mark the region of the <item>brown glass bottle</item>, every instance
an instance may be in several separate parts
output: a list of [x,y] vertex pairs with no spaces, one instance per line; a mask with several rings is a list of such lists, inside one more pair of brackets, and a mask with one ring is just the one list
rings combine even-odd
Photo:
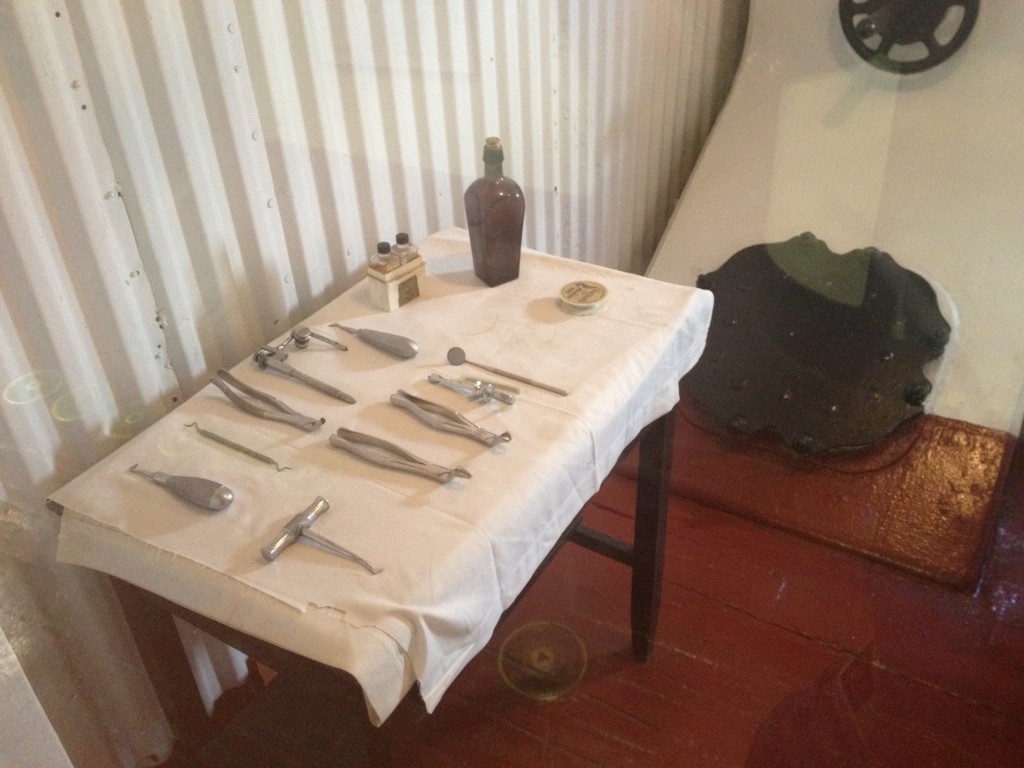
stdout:
[[485,175],[470,184],[464,195],[475,275],[489,286],[495,286],[518,278],[519,274],[525,202],[521,188],[514,180],[503,175],[503,149],[499,138],[491,137],[486,140],[483,152]]

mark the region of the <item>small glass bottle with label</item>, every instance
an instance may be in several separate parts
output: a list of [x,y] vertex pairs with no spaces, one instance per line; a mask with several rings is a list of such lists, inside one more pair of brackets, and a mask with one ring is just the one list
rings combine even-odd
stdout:
[[406,244],[406,250],[401,250],[401,244],[396,244],[394,248],[388,242],[379,242],[377,246],[377,253],[372,256],[368,264],[367,273],[370,302],[378,308],[390,311],[397,309],[420,295],[420,282],[425,274],[424,262],[415,248]]
[[391,245],[386,242],[382,241],[377,243],[377,247],[376,252],[370,260],[370,268],[381,273],[387,273],[399,266],[400,262],[397,256],[392,253]]
[[396,236],[396,242],[391,248],[391,252],[399,257],[399,264],[404,264],[409,262],[418,256],[418,250],[415,245],[410,243],[408,234],[404,232],[399,232]]

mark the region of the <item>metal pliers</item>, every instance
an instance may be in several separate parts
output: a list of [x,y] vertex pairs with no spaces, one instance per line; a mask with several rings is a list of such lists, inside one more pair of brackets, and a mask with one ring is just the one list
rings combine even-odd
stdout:
[[466,436],[483,443],[488,446],[493,446],[501,442],[509,442],[512,438],[508,431],[498,435],[478,426],[454,410],[445,406],[413,395],[403,390],[399,390],[390,397],[391,404],[406,410],[424,424],[438,430]]
[[470,473],[462,467],[448,468],[425,461],[395,444],[376,437],[344,428],[339,428],[329,439],[331,445],[347,451],[370,462],[386,468],[398,470],[420,475],[442,483],[447,483],[455,477],[471,478]]
[[[315,431],[325,422],[324,418],[316,419],[299,413],[275,397],[245,384],[221,368],[210,381],[226,395],[231,402],[244,411],[258,417],[284,422],[310,432]],[[239,390],[242,394],[235,392],[232,388]],[[267,407],[253,401],[265,403]]]
[[488,403],[493,399],[512,405],[516,402],[513,395],[519,393],[519,389],[506,385],[474,378],[448,378],[437,373],[431,373],[427,376],[429,382],[440,385],[464,395],[473,400],[479,400],[484,403]]

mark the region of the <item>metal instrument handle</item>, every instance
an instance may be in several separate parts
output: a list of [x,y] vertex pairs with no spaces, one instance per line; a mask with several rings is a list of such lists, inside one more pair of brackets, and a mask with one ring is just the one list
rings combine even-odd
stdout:
[[569,392],[564,389],[550,385],[516,374],[486,365],[467,360],[465,362],[473,366],[491,373],[498,375],[536,387],[561,396],[568,396]]
[[331,323],[330,325],[352,333],[365,342],[395,356],[405,359],[413,358],[420,349],[418,343],[411,339],[395,334],[369,329],[358,329],[345,326],[338,323]]
[[356,403],[355,398],[330,385],[304,373],[275,357],[268,348],[264,347],[256,355],[256,360],[261,367],[266,367],[297,380],[313,388],[330,396],[348,403]]
[[305,528],[312,524],[317,518],[328,511],[330,504],[324,497],[318,496],[307,508],[292,518],[281,530],[278,538],[262,548],[261,553],[268,562],[277,558],[281,552],[297,540]]
[[144,475],[156,483],[166,487],[182,499],[198,507],[212,511],[221,511],[231,504],[234,499],[234,495],[230,488],[218,482],[200,477],[173,475],[161,472],[153,472],[141,469],[137,465],[133,465],[130,470]]
[[275,540],[269,544],[261,548],[261,554],[268,562],[275,560],[282,551],[295,542],[297,535],[291,531],[282,530],[280,536]]

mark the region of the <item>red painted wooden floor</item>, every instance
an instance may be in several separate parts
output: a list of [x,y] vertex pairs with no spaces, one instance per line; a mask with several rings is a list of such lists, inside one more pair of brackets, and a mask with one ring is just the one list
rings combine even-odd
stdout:
[[[434,714],[420,724],[425,768],[590,768],[710,766],[849,768],[986,768],[1024,765],[1024,499],[1015,470],[980,586],[972,593],[959,592],[754,522],[674,498],[671,509],[662,610],[656,649],[649,663],[636,663],[629,654],[627,569],[570,544],[561,551],[484,650],[453,685]],[[523,625],[540,619],[569,627],[586,644],[588,664],[582,681],[555,701],[535,701],[512,690],[499,675],[497,660],[503,639]],[[588,523],[626,537],[634,486],[626,474],[616,474],[587,509]]]
[[[975,594],[958,593],[868,561],[735,517],[675,499],[671,513],[664,595],[656,651],[648,663],[636,664],[629,655],[626,570],[573,546],[565,548],[423,726],[426,766],[558,766],[659,766],[984,767],[1024,765],[1024,523],[1018,490],[1014,509],[1005,509],[983,583]],[[501,640],[523,623],[541,618],[573,628],[589,649],[589,667],[580,685],[553,703],[530,700],[506,687],[495,667]],[[619,476],[612,478],[587,512],[594,524],[625,534],[632,483]]]

